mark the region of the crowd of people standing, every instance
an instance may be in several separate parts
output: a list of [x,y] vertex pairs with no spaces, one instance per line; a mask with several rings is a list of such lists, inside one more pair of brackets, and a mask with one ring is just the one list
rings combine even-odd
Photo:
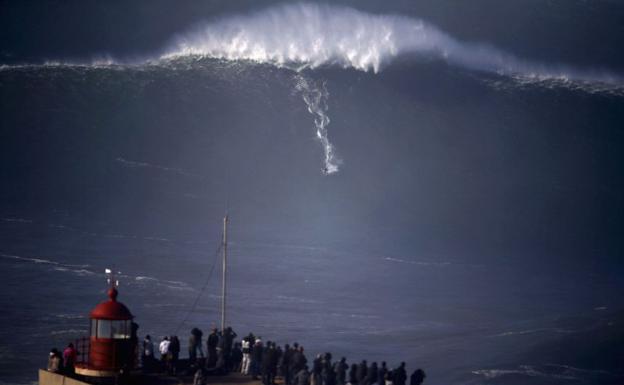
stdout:
[[[303,347],[296,342],[291,345],[287,344],[282,347],[271,341],[264,342],[262,338],[251,333],[243,338],[241,342],[235,342],[237,335],[230,326],[221,331],[214,327],[206,338],[205,352],[203,348],[204,333],[196,327],[191,330],[188,347],[189,361],[184,367],[187,373],[194,376],[194,385],[204,385],[209,374],[223,375],[232,372],[239,372],[256,380],[261,380],[263,385],[275,385],[277,377],[282,377],[284,385],[407,385],[408,377],[404,362],[395,368],[389,368],[385,362],[368,364],[366,360],[349,365],[345,357],[333,362],[332,353],[319,354],[309,362]],[[140,347],[141,367],[144,372],[163,371],[170,375],[178,375],[181,345],[178,336],[164,336],[156,347],[150,335],[146,335]],[[73,374],[77,352],[72,343],[62,353],[55,349],[51,350],[48,362],[48,371]],[[421,385],[426,376],[422,369],[416,369],[409,378],[409,385]],[[155,355],[156,350],[159,355],[158,360]]]
[[224,374],[234,371],[250,376],[255,380],[261,380],[263,385],[275,385],[275,378],[282,377],[284,385],[408,385],[421,385],[427,374],[421,369],[417,369],[408,377],[404,361],[395,368],[389,368],[385,361],[378,365],[375,361],[369,365],[366,360],[349,365],[345,357],[333,362],[331,353],[318,354],[310,363],[306,356],[304,348],[295,342],[291,347],[288,343],[282,347],[271,341],[264,342],[262,338],[251,333],[243,338],[240,343],[234,341],[238,335],[229,327],[221,332],[214,327],[206,339],[206,355],[204,356],[202,340],[203,334],[198,328],[192,329],[189,341],[189,364],[194,373],[194,385],[204,385],[209,374]]
[[[345,357],[333,362],[331,353],[318,354],[309,364],[302,345],[295,343],[290,347],[287,343],[283,349],[274,342],[268,341],[264,344],[262,339],[251,334],[243,339],[242,344],[243,360],[239,369],[243,374],[252,376],[255,380],[261,377],[263,385],[274,385],[276,376],[282,377],[285,385],[407,385],[408,378],[404,361],[396,368],[388,368],[386,362],[382,362],[380,368],[375,361],[369,366],[366,360],[349,366]],[[426,376],[422,369],[417,369],[410,375],[410,385],[418,385],[422,384]]]

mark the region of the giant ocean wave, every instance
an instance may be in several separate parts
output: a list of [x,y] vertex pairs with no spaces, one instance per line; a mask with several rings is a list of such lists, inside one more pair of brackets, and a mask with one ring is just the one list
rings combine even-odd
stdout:
[[378,73],[398,58],[422,58],[439,60],[462,68],[506,77],[521,85],[538,84],[597,92],[624,94],[624,76],[602,69],[583,69],[564,64],[543,63],[521,58],[489,44],[463,41],[420,19],[398,15],[381,15],[368,13],[351,8],[324,4],[300,3],[274,6],[259,12],[213,19],[179,34],[171,39],[161,52],[144,54],[140,60],[114,58],[109,55],[100,55],[90,60],[71,62],[59,60],[47,61],[43,64],[0,65],[0,70],[23,69],[43,66],[50,67],[67,66],[101,68],[118,68],[154,66],[176,67],[170,63],[187,59],[208,58],[269,64],[299,70],[324,66],[337,66]]
[[[336,173],[343,163],[329,137],[328,86],[324,80],[311,77],[308,71],[321,67],[335,66],[360,71],[378,73],[399,59],[431,61],[482,74],[479,78],[493,88],[505,90],[537,86],[552,89],[563,89],[605,95],[624,96],[624,76],[604,70],[581,69],[570,65],[547,64],[521,58],[488,44],[461,41],[423,20],[404,16],[371,14],[351,8],[324,4],[299,3],[274,6],[255,13],[217,18],[198,25],[172,38],[160,52],[143,55],[141,59],[118,59],[103,54],[91,60],[72,62],[54,60],[38,64],[0,65],[0,71],[37,71],[42,68],[61,71],[67,68],[77,71],[143,71],[153,69],[174,72],[189,70],[202,70],[219,62],[271,66],[292,70],[292,81],[295,92],[303,99],[308,111],[314,118],[315,137],[324,151],[322,171],[325,175]],[[145,167],[150,165],[130,162],[117,158],[122,164]],[[196,177],[181,170],[170,169],[176,173]],[[409,71],[418,71],[418,66],[413,66]]]

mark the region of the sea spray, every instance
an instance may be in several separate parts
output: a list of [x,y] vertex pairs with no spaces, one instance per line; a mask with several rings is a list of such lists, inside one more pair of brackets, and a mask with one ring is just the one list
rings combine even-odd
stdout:
[[299,3],[273,6],[261,11],[238,16],[234,15],[213,19],[178,34],[158,52],[144,53],[138,52],[127,58],[101,55],[76,61],[69,61],[59,58],[39,64],[26,63],[10,65],[0,63],[0,72],[46,68],[75,67],[85,69],[143,70],[152,67],[163,67],[173,70],[193,68],[201,58],[208,58],[269,64],[298,70],[323,66],[338,66],[377,73],[400,57],[406,59],[434,59],[455,66],[506,78],[518,86],[536,85],[548,88],[559,88],[624,97],[624,75],[601,68],[580,68],[564,63],[544,63],[520,57],[484,42],[464,41],[419,18],[388,14],[374,14],[347,7],[324,4]]
[[569,65],[553,63],[548,64],[517,57],[509,52],[480,42],[466,42],[452,36],[421,19],[397,15],[381,15],[368,13],[351,8],[324,4],[300,3],[276,6],[247,15],[226,17],[211,21],[177,36],[172,43],[157,60],[164,61],[185,58],[214,58],[228,60],[241,60],[299,69],[333,65],[377,73],[399,57],[436,59],[455,66],[505,77],[523,83],[579,89],[592,93],[603,92],[619,95],[624,94],[624,79],[621,75],[602,70],[580,69]]
[[336,156],[334,147],[329,140],[327,127],[330,123],[330,119],[327,113],[328,107],[327,102],[329,95],[325,81],[317,81],[307,78],[300,73],[294,76],[295,84],[295,91],[300,94],[307,107],[309,113],[314,116],[314,122],[316,129],[316,138],[321,144],[324,151],[324,160],[323,173],[327,175],[335,173],[339,171],[339,166],[342,162]]

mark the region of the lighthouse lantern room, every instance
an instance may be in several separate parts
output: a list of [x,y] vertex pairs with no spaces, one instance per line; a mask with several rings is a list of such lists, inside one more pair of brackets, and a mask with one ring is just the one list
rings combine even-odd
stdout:
[[88,339],[88,356],[86,360],[76,365],[76,373],[87,376],[100,377],[110,377],[119,375],[123,371],[129,370],[134,366],[136,346],[137,343],[135,325],[132,321],[134,317],[126,306],[117,300],[118,294],[118,283],[114,278],[114,274],[107,269],[108,278],[110,286],[107,292],[109,299],[97,305],[90,313],[90,335]]

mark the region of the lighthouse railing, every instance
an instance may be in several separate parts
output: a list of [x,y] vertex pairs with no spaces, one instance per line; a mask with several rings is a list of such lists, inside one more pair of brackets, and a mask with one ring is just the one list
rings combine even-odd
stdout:
[[75,346],[77,351],[77,355],[76,362],[78,364],[86,365],[89,363],[90,349],[90,337],[83,337],[75,340]]

